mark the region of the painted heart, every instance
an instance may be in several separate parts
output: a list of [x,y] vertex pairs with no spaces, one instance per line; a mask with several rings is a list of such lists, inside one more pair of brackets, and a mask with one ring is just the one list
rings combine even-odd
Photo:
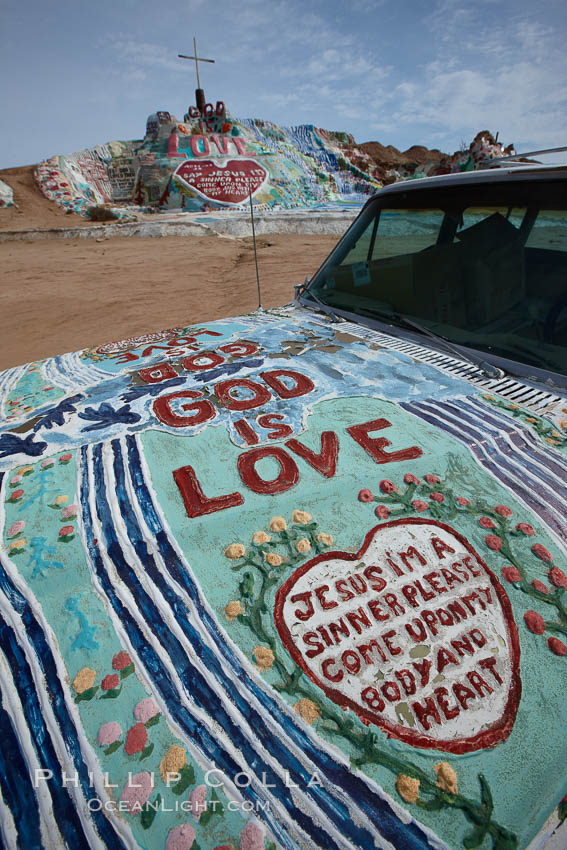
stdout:
[[492,746],[506,739],[512,729],[521,693],[518,634],[507,595],[495,575],[491,572],[470,543],[448,525],[432,520],[413,518],[387,522],[370,530],[359,553],[333,552],[315,557],[298,568],[278,590],[275,603],[275,623],[284,645],[300,668],[338,705],[353,710],[365,724],[375,723],[389,735],[415,746],[464,753]]
[[195,191],[203,198],[219,203],[230,205],[240,204],[248,199],[250,192],[254,195],[263,185],[268,177],[268,171],[259,163],[250,159],[232,159],[221,165],[211,160],[187,160],[180,164],[174,173],[175,177],[182,181],[187,187]]

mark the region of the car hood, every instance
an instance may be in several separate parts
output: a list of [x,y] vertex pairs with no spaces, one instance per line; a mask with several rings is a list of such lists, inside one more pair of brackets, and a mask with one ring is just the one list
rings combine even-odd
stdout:
[[[458,846],[490,834],[497,847],[526,846],[563,797],[566,638],[567,446],[561,402],[550,413],[520,405],[458,376],[446,357],[419,356],[415,346],[390,346],[391,337],[292,308],[171,330],[37,362],[0,373],[0,558],[3,727],[10,759],[0,763],[0,786],[17,834],[29,844],[47,831],[80,847],[79,836],[99,835],[108,846],[192,846],[255,846],[364,847],[386,841],[396,848]],[[63,772],[76,776],[73,794],[67,791]],[[184,800],[194,813],[169,805]]]

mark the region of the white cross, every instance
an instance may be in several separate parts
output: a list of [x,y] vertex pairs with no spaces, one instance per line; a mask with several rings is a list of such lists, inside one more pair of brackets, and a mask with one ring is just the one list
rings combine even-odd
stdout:
[[199,74],[198,62],[201,61],[202,62],[215,63],[215,60],[198,57],[197,52],[196,39],[194,36],[193,40],[194,44],[194,56],[187,56],[182,54],[178,54],[178,57],[195,61],[197,81],[197,88],[200,89],[201,87],[200,83]]

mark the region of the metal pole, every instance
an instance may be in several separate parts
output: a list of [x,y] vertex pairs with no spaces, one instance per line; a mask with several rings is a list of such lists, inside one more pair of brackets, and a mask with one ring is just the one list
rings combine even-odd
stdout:
[[253,208],[252,197],[252,192],[249,186],[249,195],[251,218],[255,263],[257,284],[258,296],[258,309],[261,310],[262,309],[261,300],[261,292],[259,275],[255,231]]
[[193,40],[194,44],[194,54],[196,67],[197,85],[198,83],[197,88],[200,89],[201,88],[200,83],[198,65],[198,58],[196,43],[196,39],[194,36]]

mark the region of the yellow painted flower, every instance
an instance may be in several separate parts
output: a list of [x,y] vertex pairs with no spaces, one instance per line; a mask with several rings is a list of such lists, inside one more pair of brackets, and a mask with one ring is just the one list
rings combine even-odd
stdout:
[[546,440],[547,443],[553,446],[556,446],[560,444],[555,440],[549,437],[547,437]]
[[490,401],[494,401],[494,397],[493,397],[489,395],[484,395],[482,396],[485,400]]
[[311,548],[311,543],[307,538],[303,538],[296,542],[296,548],[298,552],[303,553],[309,552]]
[[243,557],[245,553],[245,548],[243,544],[237,543],[232,543],[225,549],[224,553],[226,557],[233,560]]
[[553,429],[551,432],[551,436],[557,438],[561,438],[562,436],[557,430]]
[[66,495],[61,495],[56,497],[55,502],[56,505],[60,505],[65,504],[68,500],[68,496]]
[[286,521],[283,517],[275,516],[271,520],[270,525],[270,529],[275,532],[281,532],[287,529],[287,525]]
[[419,796],[420,780],[408,776],[404,774],[399,774],[396,783],[396,789],[404,801],[411,803],[415,803]]
[[508,407],[509,410],[515,410],[520,409],[518,405],[513,404],[509,404]]
[[80,694],[88,690],[93,687],[96,677],[96,671],[93,670],[87,667],[82,667],[73,680],[72,685],[77,694]]
[[312,517],[309,513],[301,510],[294,510],[292,516],[293,522],[299,524],[305,524],[311,521]]
[[11,542],[8,547],[8,552],[16,552],[21,550],[25,548],[26,544],[25,538],[21,538]]
[[331,546],[333,542],[333,536],[327,533],[321,533],[317,535],[317,539],[321,541],[321,543],[322,543],[327,546]]
[[440,762],[433,766],[437,776],[437,785],[445,791],[451,794],[458,794],[457,775],[455,771],[448,762]]
[[283,558],[279,554],[275,553],[265,553],[264,557],[270,566],[279,567],[283,562]]
[[294,711],[306,722],[311,725],[321,716],[321,711],[318,705],[308,698],[303,698],[293,705]]
[[25,475],[31,472],[33,472],[33,467],[28,465],[23,467],[19,469],[17,474],[21,475]]
[[536,418],[532,417],[526,417],[525,420],[528,423],[533,424],[537,424],[538,420]]
[[255,532],[252,538],[253,543],[257,545],[261,545],[265,543],[270,542],[271,538],[266,532],[262,531],[257,531],[259,532]]
[[274,652],[268,647],[259,645],[254,648],[253,653],[258,667],[263,670],[270,669],[274,662]]
[[244,613],[244,609],[239,599],[234,601],[230,601],[226,606],[224,610],[226,616],[229,621],[235,620],[240,614]]
[[171,780],[175,779],[175,775],[180,773],[186,762],[186,753],[185,749],[176,745],[171,745],[165,756],[161,761],[159,767],[161,776],[164,782],[168,783],[168,778]]
[[567,419],[561,419],[558,424],[560,429],[564,431],[567,431]]

